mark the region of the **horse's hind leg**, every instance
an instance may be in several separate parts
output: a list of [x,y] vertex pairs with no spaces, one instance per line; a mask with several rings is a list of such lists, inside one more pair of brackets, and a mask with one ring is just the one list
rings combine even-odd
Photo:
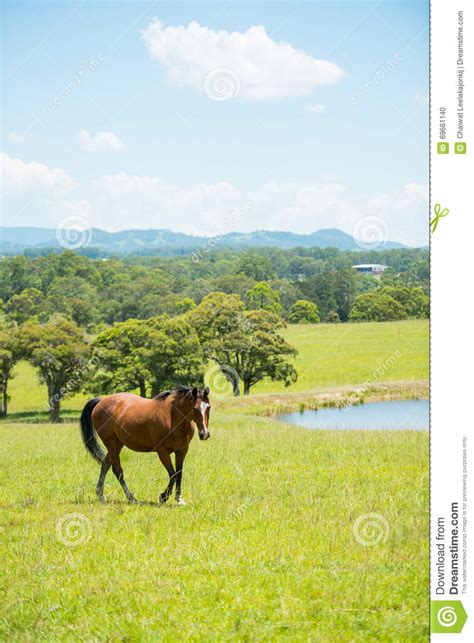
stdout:
[[100,474],[96,489],[96,493],[100,502],[104,502],[104,497],[103,493],[104,489],[104,483],[106,475],[111,465],[111,461],[108,453],[102,462]]
[[134,503],[138,502],[132,493],[128,488],[125,482],[123,474],[123,470],[121,466],[120,459],[120,453],[124,445],[117,440],[113,442],[108,444],[108,455],[110,458],[113,472],[120,483],[129,502]]

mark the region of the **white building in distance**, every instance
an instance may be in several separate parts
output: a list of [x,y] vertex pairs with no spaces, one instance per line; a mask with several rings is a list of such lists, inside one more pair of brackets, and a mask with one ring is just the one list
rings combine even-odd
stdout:
[[360,264],[352,266],[357,272],[377,277],[381,277],[388,266],[381,264]]

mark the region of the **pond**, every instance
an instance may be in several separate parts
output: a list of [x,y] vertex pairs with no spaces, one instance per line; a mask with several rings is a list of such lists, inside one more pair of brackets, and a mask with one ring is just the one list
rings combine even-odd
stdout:
[[403,400],[401,401],[389,401],[364,404],[342,408],[324,408],[317,410],[307,410],[300,412],[295,412],[278,416],[279,421],[290,423],[309,429],[332,429],[343,430],[358,429],[381,430],[427,430],[429,426],[429,400]]

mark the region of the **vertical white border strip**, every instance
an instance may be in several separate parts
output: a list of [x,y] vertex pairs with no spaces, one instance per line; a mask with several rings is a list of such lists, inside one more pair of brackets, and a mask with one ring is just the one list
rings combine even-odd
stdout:
[[[432,630],[431,638],[474,641],[474,339],[472,272],[474,257],[474,213],[473,196],[474,174],[474,138],[473,134],[474,108],[473,92],[474,74],[474,0],[431,0],[431,17],[430,155],[431,163],[430,198],[431,219],[435,216],[435,210],[442,215],[431,237],[431,579],[431,623],[445,622],[439,627],[444,633],[435,633],[436,625]],[[461,601],[468,617],[461,633],[454,634],[449,621],[462,619],[457,606],[446,605],[443,613],[441,601]],[[463,438],[467,438],[467,478],[463,478]],[[456,542],[456,519],[453,515],[454,502],[458,508],[458,550],[449,548]],[[449,143],[449,153],[438,154],[438,143]],[[456,143],[466,143],[466,154],[456,153]],[[453,576],[457,562],[459,566],[458,586]],[[463,559],[465,536],[467,564]],[[458,92],[462,78],[462,97]],[[462,35],[462,57],[459,49]],[[443,539],[439,532],[443,523]],[[467,483],[465,499],[463,487]]]

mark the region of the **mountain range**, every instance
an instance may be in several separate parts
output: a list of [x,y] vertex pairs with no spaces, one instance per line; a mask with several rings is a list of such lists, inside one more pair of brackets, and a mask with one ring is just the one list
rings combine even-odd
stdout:
[[[297,247],[332,247],[342,250],[353,250],[370,249],[370,247],[358,245],[357,241],[350,235],[338,229],[322,229],[310,234],[300,234],[284,231],[270,231],[264,230],[246,233],[233,232],[214,237],[194,236],[165,229],[127,230],[116,232],[108,232],[95,228],[91,228],[82,232],[77,231],[35,227],[0,227],[0,254],[17,254],[29,249],[40,251],[49,250],[55,251],[67,248],[83,250],[86,245],[88,249],[94,249],[106,254],[129,254],[164,255],[187,254],[208,248],[229,247],[236,249],[271,247],[286,249]],[[378,245],[376,250],[406,247],[403,244],[391,241]]]

